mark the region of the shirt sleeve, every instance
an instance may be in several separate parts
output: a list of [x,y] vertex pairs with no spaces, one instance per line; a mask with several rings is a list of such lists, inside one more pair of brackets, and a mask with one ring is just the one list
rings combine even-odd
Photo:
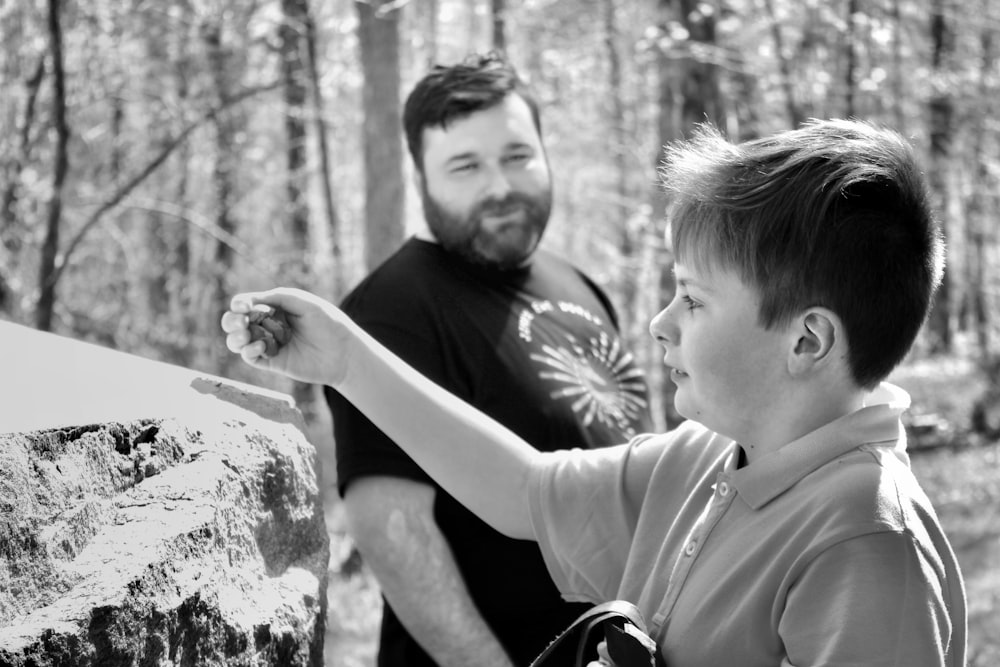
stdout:
[[826,550],[809,565],[791,589],[779,625],[779,632],[786,646],[787,664],[802,667],[813,665],[844,665],[929,667],[945,665],[952,634],[950,618],[937,571],[909,533],[892,531],[864,535],[843,541]]
[[[338,490],[342,496],[351,482],[359,477],[381,475],[410,479],[433,484],[430,478],[402,449],[363,414],[335,390],[325,387],[324,394],[332,415],[336,453]],[[427,377],[446,386],[440,357],[429,338],[418,334],[415,326],[408,328],[361,320],[366,331]]]
[[616,597],[632,544],[642,499],[653,465],[654,447],[641,447],[649,436],[637,436],[629,444],[593,450],[575,449],[548,453],[544,467],[533,478],[529,496],[529,503],[533,528],[551,576],[564,597],[571,600],[601,602]]

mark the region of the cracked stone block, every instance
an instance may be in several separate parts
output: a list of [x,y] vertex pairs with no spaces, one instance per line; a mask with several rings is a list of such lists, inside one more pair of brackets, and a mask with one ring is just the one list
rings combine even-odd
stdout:
[[[317,453],[303,434],[302,417],[285,396],[0,323],[0,335],[23,337],[18,349],[38,356],[50,369],[44,382],[24,376],[25,367],[3,377],[5,385],[87,386],[87,400],[99,400],[99,422],[80,422],[87,406],[74,405],[63,415],[49,395],[52,427],[44,427],[30,414],[31,391],[0,395],[0,614],[0,667],[75,665],[322,665],[326,610],[326,582],[330,547],[321,503]],[[4,429],[19,420],[23,429]]]

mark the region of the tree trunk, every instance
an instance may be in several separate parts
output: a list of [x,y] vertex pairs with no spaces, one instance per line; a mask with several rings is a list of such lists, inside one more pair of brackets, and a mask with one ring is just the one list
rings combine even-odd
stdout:
[[[168,272],[169,322],[175,331],[195,331],[196,312],[193,307],[195,293],[190,229],[188,224],[171,224],[167,231],[168,254],[167,258]],[[172,58],[171,80],[175,83],[175,94],[180,108],[185,108],[190,98],[188,61],[179,55],[189,52],[192,46],[190,31],[171,31],[168,36]],[[178,149],[174,163],[176,176],[171,199],[183,210],[188,205],[191,168],[192,147],[186,140]],[[183,338],[181,343],[173,346],[173,358],[175,362],[186,367],[191,366],[196,352]],[[172,132],[176,134],[178,129],[173,128]],[[191,18],[184,15],[183,20]]]
[[399,43],[399,8],[396,3],[384,0],[355,1],[359,19],[358,31],[364,84],[362,98],[365,181],[366,264],[369,269],[374,268],[398,248],[403,239],[405,227],[402,138],[401,131]]
[[[990,77],[996,66],[996,56],[994,52],[995,28],[987,23],[980,28],[980,46],[981,54],[978,85],[979,103],[983,106],[975,116],[972,159],[973,181],[969,196],[969,204],[966,216],[966,234],[968,239],[967,278],[970,323],[975,334],[979,358],[986,364],[993,358],[991,335],[991,310],[987,292],[987,286],[989,279],[987,253],[987,229],[994,218],[989,210],[995,215],[997,207],[991,195],[995,186],[984,150],[987,141],[986,132],[986,119],[990,112],[986,104],[990,97]],[[984,0],[982,8],[985,17],[987,8]]]
[[[139,240],[137,270],[128,274],[127,281],[134,284],[128,308],[137,326],[137,333],[150,342],[170,340],[170,324],[166,319],[169,313],[171,273],[168,263],[170,254],[168,236],[171,225],[167,217],[158,212],[125,210],[118,217],[118,223],[124,227],[135,226],[135,234]],[[144,141],[128,141],[125,101],[129,96],[125,82],[119,81],[111,97],[111,141],[109,161],[111,180],[117,188],[124,181],[128,155],[143,146]],[[142,75],[145,79],[158,80],[169,57],[166,30],[152,26],[143,33],[144,46]],[[155,153],[161,153],[170,144],[172,131],[169,120],[159,115],[157,108],[141,107],[131,111],[135,117],[150,117],[147,141]],[[166,174],[160,179],[152,179],[150,185],[157,199],[170,199],[173,194],[166,182],[168,178]],[[122,31],[118,24],[110,29],[116,43],[121,43]]]
[[[202,311],[199,315],[206,323],[198,333],[205,338],[210,335],[208,323],[217,322],[229,294],[228,280],[232,270],[234,259],[233,249],[226,239],[235,235],[236,225],[232,213],[235,196],[234,178],[236,173],[237,125],[232,113],[221,113],[214,117],[212,125],[214,130],[213,163],[211,179],[214,202],[214,223],[221,236],[214,244],[208,289],[204,296]],[[202,26],[202,38],[205,44],[210,72],[220,107],[226,106],[232,93],[231,82],[236,74],[232,70],[229,46],[222,41],[222,26],[217,23],[208,23]],[[216,345],[209,345],[204,351],[206,357],[202,363],[206,367],[222,373],[231,355],[224,355],[223,350]]]
[[56,144],[54,150],[54,168],[52,192],[48,209],[46,232],[41,251],[39,274],[40,293],[35,314],[36,328],[45,331],[51,331],[56,297],[56,260],[59,247],[63,190],[68,169],[68,145],[70,132],[66,116],[65,77],[62,45],[62,35],[59,10],[60,4],[58,0],[48,0],[48,25],[53,75],[53,121],[56,133]]
[[844,117],[851,118],[857,114],[855,101],[857,64],[856,43],[856,15],[859,11],[858,0],[847,0],[847,14],[845,22],[844,52],[846,61],[844,75],[845,95]]
[[689,135],[697,124],[706,120],[722,128],[724,116],[718,78],[718,67],[714,61],[718,48],[716,41],[715,14],[697,0],[667,0],[673,11],[676,20],[680,21],[688,33],[687,54],[677,63],[681,110],[680,114],[681,132],[684,136]]
[[[283,22],[279,30],[285,110],[287,220],[292,246],[289,261],[285,262],[281,272],[283,280],[308,290],[313,289],[309,257],[310,250],[307,159],[306,148],[306,114],[309,50],[309,9],[307,0],[282,0]],[[310,383],[293,382],[292,394],[307,423],[313,423],[316,418],[315,391]]]
[[16,210],[18,198],[18,189],[22,172],[29,155],[31,131],[34,125],[37,98],[45,72],[45,56],[41,55],[34,70],[25,85],[25,104],[21,119],[15,150],[7,163],[5,171],[5,185],[0,202],[0,238],[8,251],[15,252],[21,248],[21,240],[16,233],[18,219]]
[[785,108],[791,128],[799,126],[806,118],[796,100],[791,64],[785,46],[783,33],[775,11],[773,0],[763,0],[764,8],[767,15],[778,63],[781,85],[785,100]]
[[619,43],[618,9],[616,0],[604,0],[604,43],[608,64],[607,121],[610,128],[610,154],[612,158],[614,176],[613,207],[613,220],[619,229],[618,250],[620,257],[620,269],[618,273],[618,288],[620,308],[620,327],[630,341],[635,338],[633,330],[634,316],[634,304],[636,291],[635,250],[637,230],[633,229],[632,198],[629,189],[629,178],[626,154],[628,143],[625,102],[623,98],[622,67]]
[[34,126],[36,105],[38,95],[45,72],[45,56],[41,55],[33,72],[26,82],[25,89],[25,103],[14,149],[5,166],[3,175],[5,184],[0,199],[0,312],[18,314],[18,298],[17,289],[11,285],[11,277],[15,275],[20,263],[20,256],[24,241],[25,232],[19,219],[18,211],[19,191],[23,169],[29,158],[31,130]]
[[331,253],[330,262],[331,269],[329,292],[332,298],[339,297],[344,286],[344,277],[342,264],[341,227],[333,191],[333,170],[330,157],[328,134],[325,118],[325,106],[320,79],[316,50],[316,28],[308,5],[305,16],[305,35],[306,63],[309,75],[310,99],[318,152],[320,160],[320,171],[319,175]]
[[[954,34],[947,17],[944,0],[933,0],[930,27],[932,50],[932,92],[928,103],[929,119],[930,163],[928,171],[932,195],[946,238],[951,234],[949,163],[953,138],[954,104],[945,80],[947,76],[954,48]],[[953,347],[953,313],[952,276],[950,271],[945,271],[929,321],[929,327],[932,334],[932,350],[936,352],[950,352]]]
[[439,25],[438,16],[438,0],[426,0],[418,4],[426,13],[426,53],[428,69],[437,63],[438,57],[438,29]]
[[910,74],[904,71],[902,42],[903,26],[900,4],[902,0],[892,0],[891,13],[893,29],[892,52],[893,78],[892,111],[896,130],[905,135],[905,116],[903,106],[903,102],[905,98],[906,81]]
[[501,53],[506,53],[506,4],[505,0],[491,0],[492,40],[492,49]]
[[303,288],[309,288],[309,265],[308,254],[310,246],[306,140],[307,134],[306,129],[307,71],[305,63],[305,34],[308,12],[307,0],[282,0],[283,21],[279,29],[280,53],[282,68],[286,165],[285,184],[286,200],[285,205],[288,234],[291,244],[289,255],[280,267],[283,279]]

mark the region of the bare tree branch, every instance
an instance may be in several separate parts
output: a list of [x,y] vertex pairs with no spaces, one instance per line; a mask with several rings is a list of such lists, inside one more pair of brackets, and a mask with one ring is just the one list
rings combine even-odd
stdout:
[[272,90],[281,85],[278,81],[274,83],[245,90],[227,100],[223,103],[209,110],[193,121],[176,137],[165,145],[161,151],[142,169],[138,173],[125,183],[91,214],[71,240],[57,262],[54,270],[50,276],[50,288],[55,286],[69,262],[70,257],[90,230],[100,222],[105,214],[118,205],[139,185],[159,168],[176,149],[186,141],[191,134],[203,124],[228,108],[260,93]]
[[254,252],[252,247],[216,224],[208,217],[174,203],[157,200],[137,199],[131,197],[121,203],[121,207],[172,217],[200,231],[214,240],[227,246],[236,254],[243,258],[247,264],[258,271],[272,282],[278,281],[279,277],[275,270],[266,268],[258,262],[258,258]]

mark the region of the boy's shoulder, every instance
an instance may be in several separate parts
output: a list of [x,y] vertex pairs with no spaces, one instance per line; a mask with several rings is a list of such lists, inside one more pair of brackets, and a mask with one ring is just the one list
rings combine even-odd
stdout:
[[719,467],[733,450],[735,444],[733,440],[712,431],[700,423],[687,419],[669,432],[639,435],[631,441],[633,456],[638,456],[652,465],[662,465],[693,470],[706,466]]
[[918,517],[931,509],[930,503],[910,469],[905,451],[893,446],[866,444],[848,452],[821,467],[801,481],[798,495],[813,511],[821,513],[838,522],[854,526],[870,525],[873,530],[910,531],[922,523]]
[[668,431],[659,433],[647,433],[636,436],[631,443],[636,446],[664,448],[671,447],[686,448],[710,443],[714,446],[730,446],[734,443],[731,439],[714,432],[698,422],[688,419]]

